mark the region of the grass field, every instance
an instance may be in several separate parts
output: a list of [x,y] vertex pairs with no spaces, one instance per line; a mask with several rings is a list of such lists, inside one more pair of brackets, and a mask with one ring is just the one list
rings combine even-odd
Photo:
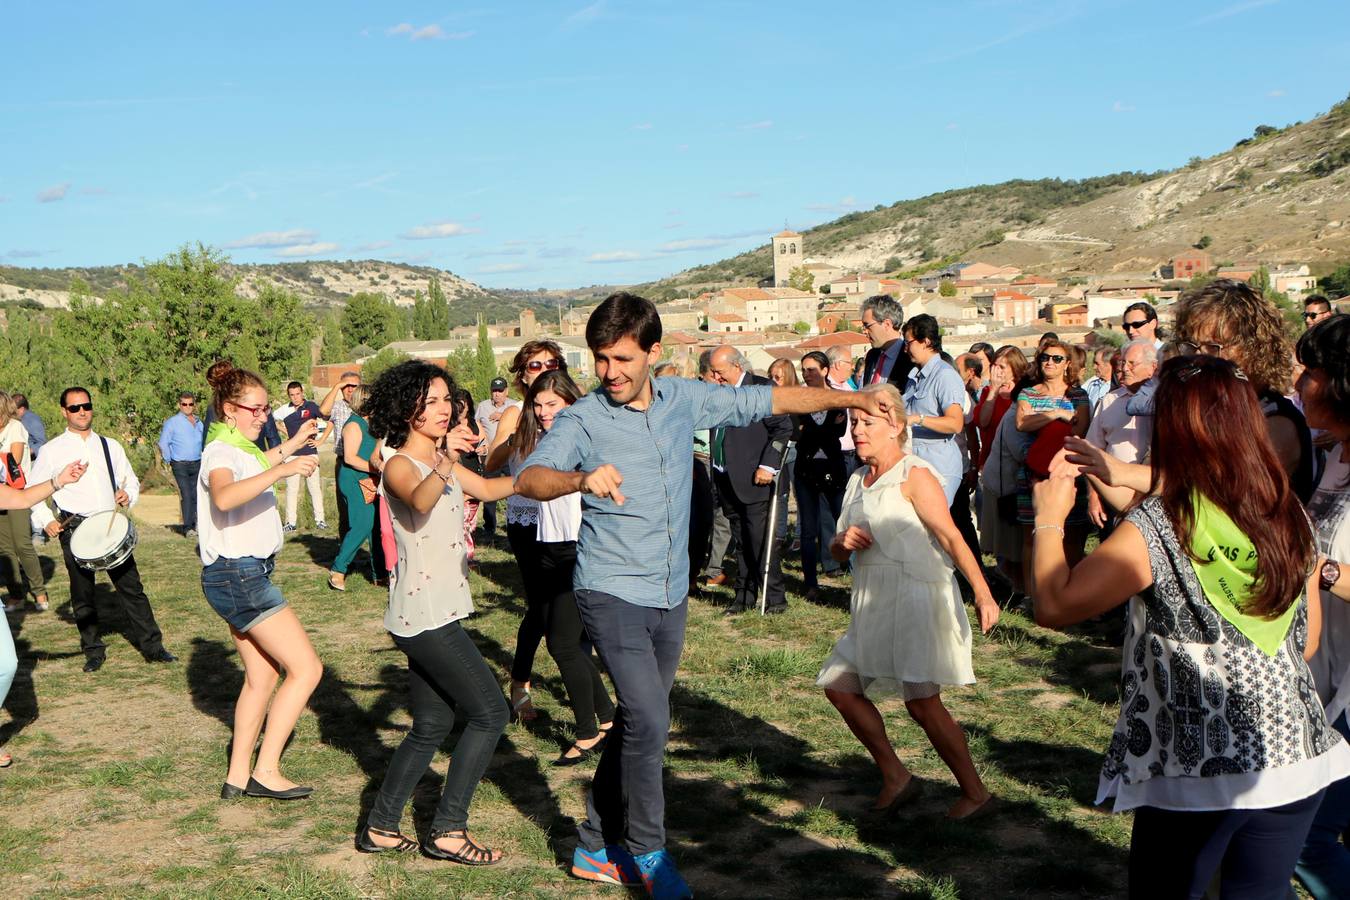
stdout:
[[[510,725],[471,809],[471,825],[485,841],[506,851],[506,862],[486,870],[410,858],[358,855],[351,843],[409,721],[405,705],[404,659],[380,627],[385,595],[365,579],[360,555],[344,595],[327,590],[324,570],[337,548],[334,533],[293,535],[280,557],[275,578],[311,634],[327,672],[283,760],[292,779],[318,788],[312,799],[289,804],[219,800],[232,706],[243,676],[223,625],[201,597],[194,546],[165,528],[144,524],[136,558],[177,665],[146,665],[127,641],[111,589],[100,580],[100,605],[109,648],[107,665],[96,675],[84,675],[57,546],[42,549],[52,580],[52,612],[10,615],[21,666],[0,731],[16,761],[0,778],[0,897],[621,897],[623,891],[575,881],[566,874],[590,766],[558,770],[547,765],[570,740],[570,716],[555,667],[541,647],[535,696],[541,715],[530,727]],[[1122,897],[1130,818],[1092,808],[1100,759],[1116,715],[1118,652],[1088,636],[1047,632],[1014,613],[974,644],[978,686],[945,694],[990,788],[1005,801],[1004,812],[978,823],[952,824],[942,818],[957,793],[955,783],[897,700],[882,707],[903,760],[938,786],[910,813],[882,827],[866,825],[860,815],[880,787],[873,766],[813,682],[819,665],[847,623],[847,586],[839,581],[814,605],[801,600],[796,570],[789,570],[790,611],[781,617],[723,616],[724,591],[692,601],[684,659],[675,688],[666,787],[671,848],[700,897]],[[514,560],[501,550],[485,549],[472,587],[479,612],[467,624],[504,684],[522,604]],[[424,834],[446,770],[445,750],[424,778],[403,823]]]

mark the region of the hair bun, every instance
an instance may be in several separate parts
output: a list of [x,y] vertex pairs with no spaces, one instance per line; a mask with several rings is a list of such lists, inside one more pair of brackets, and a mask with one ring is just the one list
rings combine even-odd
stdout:
[[236,369],[230,360],[219,360],[211,365],[208,369],[206,375],[207,380],[213,389],[219,389],[224,383],[229,374]]

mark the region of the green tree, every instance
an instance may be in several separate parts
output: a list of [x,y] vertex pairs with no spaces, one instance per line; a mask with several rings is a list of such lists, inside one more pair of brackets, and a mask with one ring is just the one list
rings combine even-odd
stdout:
[[[315,317],[305,309],[300,296],[269,283],[260,289],[256,302],[256,310],[248,317],[246,333],[240,338],[250,340],[256,349],[256,369],[269,384],[276,386],[294,379],[305,380],[313,360],[316,326]],[[242,359],[236,358],[236,364],[243,365]],[[236,350],[236,357],[242,355]]]
[[897,272],[903,268],[903,260],[896,256],[890,256],[885,263],[885,271],[890,272]]
[[422,292],[418,291],[415,296],[412,314],[413,318],[412,327],[414,337],[420,340],[432,340],[433,325],[430,320],[432,314],[426,298]]
[[391,347],[385,347],[364,363],[361,369],[363,382],[369,383],[374,381],[378,376],[393,366],[411,359],[410,355]]
[[954,297],[957,293],[956,287],[953,281],[949,279],[942,279],[939,283],[939,294],[943,297]]
[[1258,267],[1248,280],[1248,284],[1256,290],[1265,295],[1269,294],[1271,289],[1271,282],[1268,269],[1263,265]]
[[428,303],[430,333],[428,339],[443,340],[448,337],[450,325],[450,314],[449,305],[438,275],[433,275],[429,283],[427,303]]
[[811,328],[810,324],[804,321],[797,321],[792,327],[795,332],[800,335],[804,335],[810,332]]
[[1112,331],[1094,331],[1095,341],[1096,345],[1101,346],[1110,346],[1119,348],[1125,344],[1125,336],[1120,332]]
[[814,274],[803,265],[795,267],[790,270],[788,282],[788,286],[797,290],[805,292],[809,292],[813,289],[814,283]]
[[1344,264],[1326,275],[1318,279],[1318,285],[1321,291],[1333,299],[1350,295],[1350,264]]
[[462,385],[470,391],[476,401],[488,396],[491,382],[497,375],[497,364],[489,336],[486,321],[480,313],[478,320],[478,332],[472,379]]
[[1205,250],[1212,244],[1212,240],[1211,236],[1206,234],[1207,235],[1202,235],[1194,245],[1195,249],[1201,250]]
[[340,363],[350,359],[349,348],[343,332],[341,317],[337,312],[324,316],[320,327],[321,333],[321,362],[325,364]]
[[345,341],[349,346],[359,344],[380,348],[393,341],[401,339],[406,332],[404,315],[396,305],[382,295],[368,292],[354,294],[348,301],[342,312],[342,329]]

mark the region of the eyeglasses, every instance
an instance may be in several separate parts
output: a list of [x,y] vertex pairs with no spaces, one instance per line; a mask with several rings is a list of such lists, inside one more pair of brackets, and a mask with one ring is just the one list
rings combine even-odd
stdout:
[[267,414],[269,407],[265,405],[257,406],[250,406],[231,401],[233,405],[252,414],[255,417],[261,417]]
[[870,322],[864,321],[861,322],[861,326],[865,331],[869,331],[871,328],[876,326],[881,323],[878,321],[874,320]]
[[180,407],[195,407],[195,401],[185,401],[180,403]]
[[1123,321],[1122,324],[1123,329],[1128,330],[1137,330],[1147,325],[1151,320],[1147,319],[1131,322]]
[[91,402],[82,403],[70,404],[65,407],[66,411],[73,413],[77,413],[83,411],[93,411],[93,403]]
[[[1197,363],[1193,363],[1177,370],[1176,375],[1182,382],[1186,382],[1200,372],[1207,368],[1213,369],[1218,367],[1210,366],[1204,366]],[[1232,373],[1235,378],[1245,382],[1249,380],[1248,377],[1242,369],[1236,366],[1232,366]]]
[[545,361],[537,360],[533,360],[525,364],[525,370],[536,374],[543,371],[553,371],[564,367],[562,361],[556,358],[553,358]]
[[1051,362],[1057,364],[1063,364],[1066,360],[1066,356],[1058,354],[1040,353],[1037,358],[1039,362]]
[[1211,356],[1219,356],[1227,345],[1214,342],[1179,341],[1177,345],[1178,351],[1183,355],[1193,355],[1200,353]]
[[1312,311],[1306,311],[1301,315],[1305,320],[1309,320],[1314,319],[1323,314],[1324,313]]

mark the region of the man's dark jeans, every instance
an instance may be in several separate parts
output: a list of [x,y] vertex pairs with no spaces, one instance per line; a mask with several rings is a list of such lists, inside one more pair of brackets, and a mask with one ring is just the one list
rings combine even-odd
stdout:
[[200,459],[191,461],[172,461],[170,466],[180,494],[180,510],[184,532],[197,529],[197,482],[200,469]]
[[574,591],[582,620],[613,682],[618,700],[618,710],[587,797],[587,819],[579,825],[580,844],[593,852],[607,845],[624,845],[637,856],[665,848],[666,839],[664,824],[663,760],[670,724],[669,698],[683,646],[688,606],[687,600],[671,610],[641,607],[604,592],[583,589]]

